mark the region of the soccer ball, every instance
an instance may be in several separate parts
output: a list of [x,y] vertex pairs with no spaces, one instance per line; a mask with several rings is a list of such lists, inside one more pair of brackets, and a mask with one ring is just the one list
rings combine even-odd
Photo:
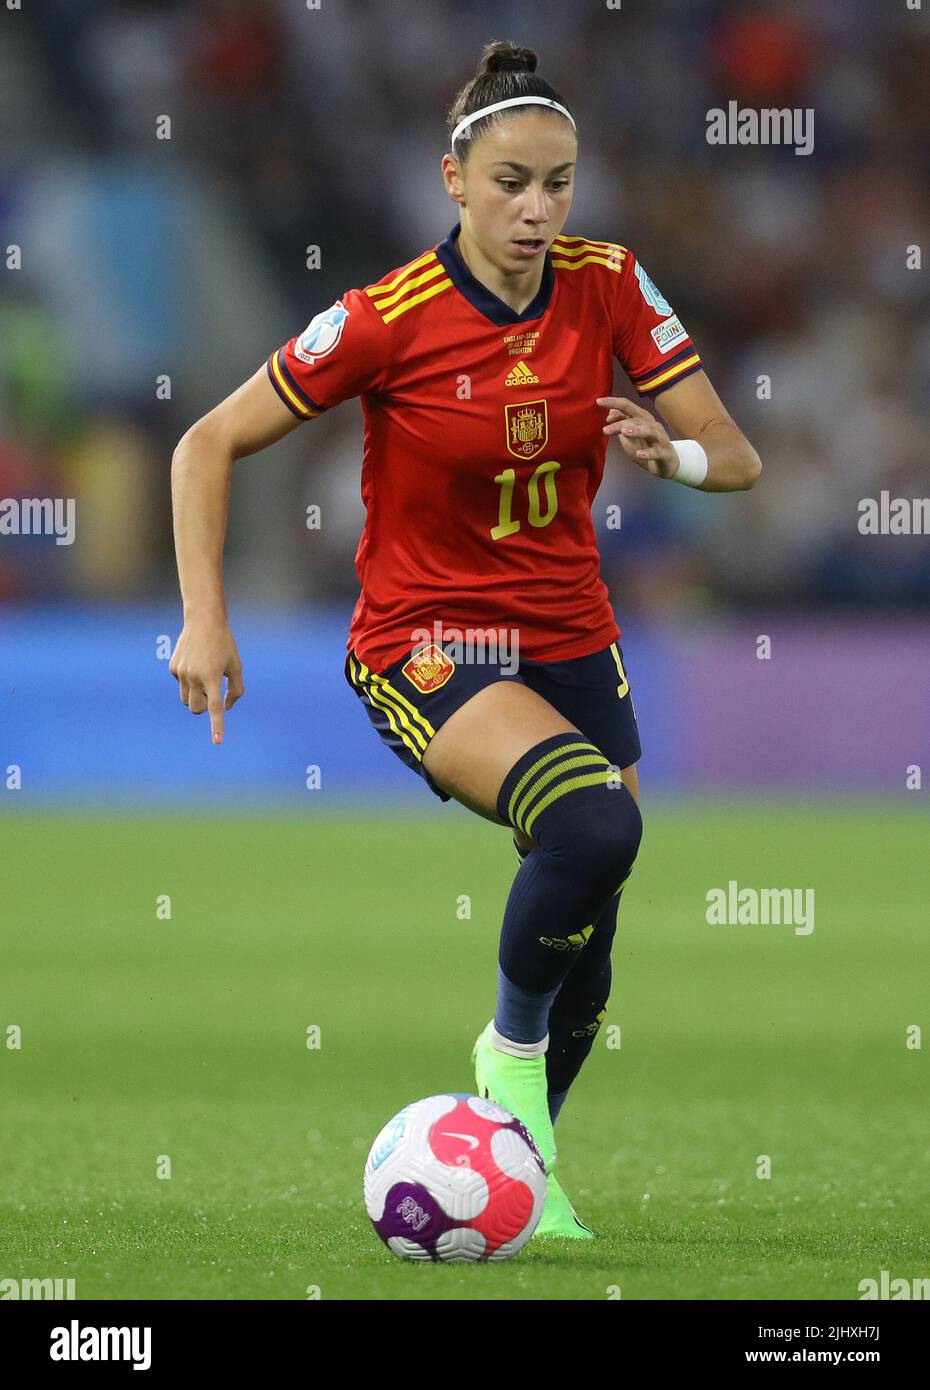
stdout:
[[533,1235],[545,1203],[547,1179],[542,1158],[530,1132],[509,1111],[488,1100],[462,1093],[435,1095],[408,1105],[386,1124],[375,1140],[364,1169],[364,1195],[367,1212],[379,1236],[396,1256],[419,1261],[486,1261],[507,1259],[518,1253]]

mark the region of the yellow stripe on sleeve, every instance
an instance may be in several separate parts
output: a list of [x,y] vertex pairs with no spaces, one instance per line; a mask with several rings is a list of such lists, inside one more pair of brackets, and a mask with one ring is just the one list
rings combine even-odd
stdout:
[[412,290],[421,286],[446,274],[444,266],[438,261],[420,275],[407,281],[391,293],[390,287],[379,287],[376,294],[372,289],[367,292],[372,295],[375,306],[380,310],[385,309],[395,304]]
[[391,281],[386,284],[377,284],[366,287],[365,291],[370,297],[375,298],[395,290],[411,275],[416,271],[433,261],[443,269],[435,251],[431,250],[409,264]]
[[701,359],[697,352],[671,367],[659,373],[645,381],[636,383],[636,389],[641,394],[654,390],[659,386],[672,380],[683,372],[696,365],[700,365]]
[[440,281],[430,288],[423,291],[404,300],[396,307],[382,315],[383,322],[387,323],[419,304],[428,300],[442,292],[453,287],[451,279],[447,278]]
[[601,255],[588,255],[579,260],[564,260],[553,257],[552,261],[553,267],[575,270],[589,264],[598,264],[617,272],[622,271],[622,259],[608,259]]
[[277,351],[270,359],[273,373],[278,386],[299,413],[307,417],[316,417],[320,412],[310,409],[293,391],[281,373]]

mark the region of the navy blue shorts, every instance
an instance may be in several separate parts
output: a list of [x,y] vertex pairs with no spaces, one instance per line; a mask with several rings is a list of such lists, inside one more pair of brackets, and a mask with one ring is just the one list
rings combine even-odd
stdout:
[[615,641],[599,652],[579,658],[549,662],[520,661],[516,673],[505,673],[500,664],[455,661],[447,654],[453,643],[430,647],[414,657],[413,652],[375,674],[350,650],[345,663],[346,679],[358,695],[383,742],[410,768],[419,774],[443,802],[452,798],[438,787],[422,764],[423,755],[437,729],[463,704],[485,686],[501,680],[518,681],[541,695],[607,757],[618,770],[636,763],[641,755],[640,739],[621,650]]

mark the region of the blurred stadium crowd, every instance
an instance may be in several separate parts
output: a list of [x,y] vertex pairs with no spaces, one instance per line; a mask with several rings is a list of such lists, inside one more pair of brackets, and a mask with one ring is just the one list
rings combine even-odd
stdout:
[[[764,604],[913,607],[930,599],[930,540],[858,533],[861,498],[926,494],[930,383],[929,271],[907,268],[907,247],[928,247],[930,145],[930,13],[856,0],[726,4],[718,0],[651,0],[648,5],[565,4],[558,0],[328,0],[312,10],[300,0],[36,0],[0,20],[0,230],[3,247],[22,246],[22,269],[5,269],[0,317],[0,497],[76,497],[77,544],[20,536],[0,539],[0,600],[71,595],[124,598],[175,592],[168,481],[171,452],[184,430],[348,287],[368,283],[441,239],[458,219],[439,179],[447,109],[490,38],[511,38],[538,50],[541,72],[575,113],[580,143],[575,202],[565,230],[630,245],[685,322],[725,403],[759,450],[767,471],[753,493],[719,499],[661,485],[613,455],[595,509],[606,578],[619,614]],[[356,401],[302,427],[270,452],[238,463],[226,569],[233,597],[294,603],[316,598],[354,600],[353,557],[364,514],[358,497],[361,411]],[[744,107],[814,108],[815,148],[808,158],[783,147],[712,147],[705,139],[707,110],[734,100]],[[305,527],[309,503],[322,506],[322,530]],[[306,269],[307,246],[321,247],[322,268]],[[607,529],[609,505],[621,505],[621,528]],[[170,139],[156,139],[156,121],[170,115]],[[771,399],[759,399],[759,378],[771,379]]]

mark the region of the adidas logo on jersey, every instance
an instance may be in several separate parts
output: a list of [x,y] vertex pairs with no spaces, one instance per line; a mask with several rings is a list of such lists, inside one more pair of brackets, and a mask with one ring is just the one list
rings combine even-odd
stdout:
[[520,386],[538,383],[540,379],[527,366],[521,359],[508,374],[504,384],[508,386]]

